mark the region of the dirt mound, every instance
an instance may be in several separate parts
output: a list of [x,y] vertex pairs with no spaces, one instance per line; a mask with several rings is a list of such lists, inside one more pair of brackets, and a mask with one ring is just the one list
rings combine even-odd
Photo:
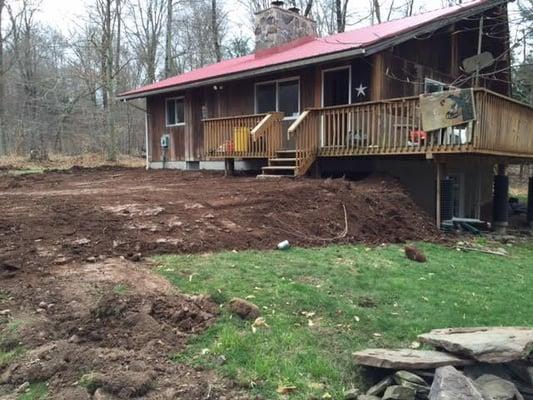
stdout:
[[[12,324],[19,326],[15,332],[11,326],[5,326],[0,333],[2,350],[7,351],[21,346],[31,350],[0,372],[0,385],[15,388],[26,382],[48,382],[53,398],[69,398],[66,389],[76,386],[83,389],[79,398],[85,398],[99,390],[122,399],[139,398],[153,399],[176,398],[179,392],[185,399],[204,399],[210,386],[226,391],[231,390],[209,373],[191,369],[168,360],[170,356],[182,350],[188,338],[212,325],[219,308],[207,298],[185,296],[170,290],[149,290],[160,278],[128,262],[113,260],[116,270],[111,274],[105,274],[112,263],[100,265],[104,277],[97,281],[79,279],[86,267],[90,278],[94,265],[76,265],[76,272],[68,273],[65,267],[52,268],[48,277],[35,277],[27,276],[20,280],[12,279],[8,285],[4,285],[3,290],[12,301],[2,303],[2,307],[10,307]],[[135,275],[140,285],[130,287],[129,270]]]
[[120,256],[135,260],[144,255],[167,253],[194,253],[230,249],[272,249],[279,242],[286,239],[296,246],[313,246],[334,243],[362,243],[375,244],[416,240],[438,240],[439,234],[431,220],[417,207],[403,187],[392,179],[375,177],[362,181],[300,179],[277,181],[262,181],[252,178],[225,178],[216,173],[163,171],[147,171],[107,168],[90,170],[74,168],[67,173],[49,173],[29,176],[0,178],[0,207],[6,211],[0,217],[0,259],[17,267]]
[[147,255],[165,253],[186,253],[238,249],[270,249],[285,239],[298,246],[312,246],[336,243],[378,243],[439,239],[439,234],[432,222],[414,203],[404,189],[392,179],[374,178],[359,182],[302,179],[277,181],[262,181],[252,178],[225,178],[216,173],[136,170],[115,168],[88,169],[76,167],[64,172],[0,178],[0,350],[11,351],[23,348],[28,352],[0,370],[0,393],[9,393],[25,382],[47,382],[53,399],[141,398],[146,399],[247,399],[240,391],[210,372],[198,370],[171,361],[169,357],[181,351],[189,338],[209,327],[217,316],[217,306],[204,297],[190,297],[178,294],[166,280],[152,274],[146,264],[135,263]]

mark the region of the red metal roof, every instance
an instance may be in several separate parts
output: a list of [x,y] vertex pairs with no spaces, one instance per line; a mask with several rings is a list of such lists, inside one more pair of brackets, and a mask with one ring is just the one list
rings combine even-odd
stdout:
[[474,0],[474,1],[455,6],[432,11],[409,17],[379,24],[321,38],[303,38],[279,47],[238,58],[227,60],[207,66],[142,87],[123,93],[118,97],[142,97],[156,91],[172,88],[179,89],[180,86],[224,76],[251,71],[270,66],[281,65],[286,63],[350,50],[363,49],[376,44],[383,40],[405,33],[429,23],[437,21],[447,17],[451,17],[462,11],[492,2],[495,0]]

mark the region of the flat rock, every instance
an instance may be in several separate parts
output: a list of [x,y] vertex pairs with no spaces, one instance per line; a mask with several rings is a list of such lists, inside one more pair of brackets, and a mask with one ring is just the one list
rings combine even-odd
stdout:
[[533,328],[519,327],[504,327],[482,328],[455,328],[434,330],[426,334],[420,335],[418,338],[421,343],[431,344],[436,347],[444,349],[449,352],[477,360],[477,361],[489,363],[504,363],[527,358],[533,349]]
[[463,366],[473,364],[472,360],[463,359],[453,355],[442,352],[430,350],[424,350],[402,349],[398,350],[376,349],[367,349],[353,354],[356,363],[360,365],[382,368],[393,369],[431,369],[449,365],[454,366]]
[[429,396],[429,400],[484,400],[482,395],[471,380],[452,366],[444,366],[446,367],[441,367],[436,370],[435,378],[433,382]]
[[366,395],[374,396],[378,396],[382,394],[386,389],[389,386],[394,384],[394,381],[392,376],[387,376],[369,389],[366,393]]
[[394,379],[396,383],[400,385],[404,382],[409,382],[424,386],[427,385],[426,381],[422,378],[415,374],[407,371],[399,370],[394,375]]
[[495,375],[485,374],[476,379],[474,382],[486,400],[525,400],[516,387],[511,381],[503,379]]
[[376,396],[368,395],[359,395],[357,398],[357,400],[381,400],[381,398]]
[[344,394],[344,399],[347,400],[357,400],[360,394],[361,394],[359,389],[353,388],[354,389],[347,390]]
[[407,387],[396,385],[398,386],[390,386],[387,388],[383,397],[383,400],[415,400],[415,391],[412,389]]

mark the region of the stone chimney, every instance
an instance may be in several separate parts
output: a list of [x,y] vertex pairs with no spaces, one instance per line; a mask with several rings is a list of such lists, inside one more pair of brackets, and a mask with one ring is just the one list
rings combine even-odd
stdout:
[[292,7],[290,10],[283,8],[283,1],[273,1],[271,7],[265,10],[256,13],[255,18],[255,31],[256,43],[255,50],[258,51],[278,46],[300,38],[311,36],[316,37],[317,35],[316,22],[300,14],[298,9]]

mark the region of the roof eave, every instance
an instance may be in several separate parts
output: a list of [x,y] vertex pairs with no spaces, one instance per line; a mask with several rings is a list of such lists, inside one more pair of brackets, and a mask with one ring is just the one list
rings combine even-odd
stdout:
[[202,86],[207,86],[245,78],[256,75],[266,74],[294,68],[303,67],[314,64],[339,60],[356,56],[366,56],[374,54],[392,46],[399,44],[414,37],[435,31],[469,16],[483,12],[502,4],[508,3],[509,0],[492,0],[487,3],[459,11],[457,14],[439,19],[423,25],[413,30],[409,30],[387,39],[379,40],[365,48],[359,48],[341,51],[294,61],[231,74],[214,77],[209,79],[196,81],[185,84],[141,92],[116,97],[117,100],[130,100],[194,88]]

